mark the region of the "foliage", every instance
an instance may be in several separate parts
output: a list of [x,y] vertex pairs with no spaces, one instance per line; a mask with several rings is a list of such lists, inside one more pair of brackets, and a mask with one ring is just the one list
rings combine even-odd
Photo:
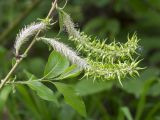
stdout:
[[[52,75],[48,78],[52,83],[47,82],[48,80],[43,82],[36,81],[46,76],[44,75],[46,57],[51,53],[46,51],[46,47],[42,43],[38,42],[31,52],[18,68],[15,73],[19,83],[10,87],[12,88],[4,88],[0,95],[0,119],[23,120],[31,119],[34,120],[41,120],[45,119],[50,120],[54,119],[67,120],[74,120],[89,119],[94,120],[98,119],[103,120],[122,120],[126,119],[131,120],[158,120],[160,117],[159,115],[160,109],[159,97],[160,93],[159,87],[160,83],[159,60],[159,54],[160,42],[159,29],[160,25],[159,22],[160,18],[159,11],[159,0],[150,1],[127,0],[119,0],[115,1],[109,0],[87,0],[70,0],[64,10],[73,17],[74,21],[78,21],[80,30],[86,32],[80,34],[91,38],[87,42],[95,45],[94,41],[101,43],[108,43],[105,45],[115,45],[119,51],[117,54],[124,52],[120,48],[119,43],[115,42],[114,37],[120,41],[122,46],[125,46],[126,42],[125,38],[129,32],[130,33],[136,32],[140,38],[139,43],[140,45],[136,51],[143,59],[140,66],[147,66],[147,70],[140,72],[140,77],[130,78],[125,78],[122,82],[123,86],[122,88],[116,80],[102,82],[98,77],[93,83],[94,78],[87,79],[85,78],[79,79],[83,76],[83,72],[75,65],[68,64],[69,62],[64,56],[54,51],[51,54],[54,61],[52,64],[59,63],[59,59],[65,61],[63,65],[58,64]],[[37,18],[45,15],[50,7],[51,0],[47,1],[40,1],[41,4],[30,11],[30,14],[24,14],[27,9],[34,4],[31,0],[18,1],[14,0],[2,0],[0,3],[0,17],[2,18],[0,21],[0,40],[1,44],[0,51],[0,79],[4,78],[11,66],[12,48],[15,35],[25,24],[29,24]],[[98,54],[94,51],[89,51],[92,53],[96,53],[96,55],[89,55],[85,46],[82,45],[83,49],[78,49],[81,46],[70,36],[71,41],[68,41],[68,36],[64,33],[65,29],[62,24],[60,24],[60,32],[57,41],[64,43],[73,48],[77,48],[80,56],[83,58],[86,57],[95,61]],[[55,25],[56,27],[49,30],[43,37],[53,37],[59,33],[59,26]],[[81,107],[77,107],[74,103],[66,94],[73,95],[78,100]],[[85,116],[84,103],[85,103],[87,111],[87,117],[83,118],[75,112],[72,108],[78,111]],[[125,59],[130,59],[129,52],[125,52],[124,57],[121,58],[121,62]],[[13,23],[20,18],[22,12],[26,17],[22,19],[17,24]],[[58,89],[55,84],[58,83],[62,83],[63,87]],[[13,27],[8,34],[5,33],[11,25]],[[43,101],[40,97],[50,101],[53,95],[54,97],[51,101],[54,102]],[[43,93],[42,89],[46,90],[48,94]],[[58,23],[62,23],[63,19],[59,18],[60,22]],[[30,84],[30,87],[28,83],[33,83],[34,87]],[[133,54],[131,59],[136,58]],[[36,88],[36,85],[40,85],[41,86]],[[84,102],[81,100],[83,95]],[[125,64],[130,64],[131,61]],[[132,36],[128,38],[131,40]],[[66,86],[65,90],[62,88]],[[99,58],[98,61],[102,62]],[[73,26],[77,27],[77,24]],[[113,61],[117,63],[119,61]],[[24,80],[20,82],[18,80]],[[108,61],[108,56],[106,60]],[[111,62],[106,62],[108,64]],[[49,59],[46,65],[47,66]]]

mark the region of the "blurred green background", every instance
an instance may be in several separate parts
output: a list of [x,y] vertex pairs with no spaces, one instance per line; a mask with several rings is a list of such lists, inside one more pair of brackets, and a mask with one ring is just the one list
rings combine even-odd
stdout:
[[[140,53],[140,59],[144,58],[140,66],[143,67],[148,67],[140,72],[140,77],[134,78],[128,78],[122,81],[124,86],[122,88],[117,81],[109,81],[98,84],[93,84],[89,81],[80,81],[76,79],[74,83],[75,88],[83,97],[86,105],[88,117],[87,118],[83,118],[70,107],[62,102],[62,106],[60,108],[49,102],[44,101],[37,97],[35,93],[31,92],[27,87],[17,87],[16,93],[8,95],[8,90],[2,95],[0,95],[1,100],[0,103],[0,120],[160,120],[160,0],[69,0],[67,5],[64,10],[70,14],[76,24],[76,27],[88,34],[102,39],[106,39],[110,42],[114,40],[126,43],[128,34],[132,34],[136,32],[140,40],[140,48],[136,51]],[[44,18],[48,12],[50,8],[52,0],[0,0],[0,79],[2,79],[6,74],[11,66],[14,51],[13,46],[16,35],[22,27],[40,18]],[[40,76],[42,73],[49,54],[47,47],[39,42],[33,47],[28,56],[22,63],[17,70],[19,76],[24,79],[23,68],[25,68],[30,72]],[[55,36],[58,32],[59,28],[58,24],[47,33],[46,36]],[[63,41],[73,47],[73,44],[67,40],[65,29],[61,36]],[[63,6],[65,0],[59,0],[59,5]],[[58,14],[54,13],[55,22],[56,21]],[[5,101],[8,96],[8,99],[5,103]]]

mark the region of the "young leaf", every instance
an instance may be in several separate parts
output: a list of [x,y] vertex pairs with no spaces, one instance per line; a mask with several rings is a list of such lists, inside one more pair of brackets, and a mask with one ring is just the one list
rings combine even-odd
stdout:
[[61,80],[71,78],[78,76],[81,72],[81,71],[76,65],[72,65],[66,69],[58,78],[55,79],[57,80]]
[[58,10],[59,20],[59,27],[60,29],[58,34],[60,34],[63,30],[63,14],[61,10],[60,9],[56,9]]
[[16,87],[20,97],[23,99],[22,102],[27,108],[31,113],[33,113],[34,116],[32,118],[36,117],[34,118],[37,119],[37,120],[41,118],[41,115],[40,117],[39,112],[35,104],[35,101],[33,99],[31,94],[30,93],[29,91],[28,93],[28,88],[25,86],[20,85],[16,86]]
[[12,65],[13,67],[16,62],[16,59],[15,56],[12,60]]
[[73,87],[69,85],[67,85],[63,83],[53,83],[57,88],[60,93],[63,94],[64,98],[66,103],[73,107],[78,113],[85,117],[86,117],[86,110],[85,105],[81,97],[77,95]]
[[133,119],[129,110],[128,107],[121,107],[121,110],[125,116],[126,116],[127,120],[133,120]]
[[69,61],[63,56],[59,53],[55,51],[53,51],[50,55],[47,63],[45,69],[44,74],[45,78],[53,78],[59,75],[63,72],[64,72],[65,69],[69,67]]
[[11,90],[11,86],[6,86],[0,93],[0,113],[2,111],[6,101],[8,97],[10,92],[11,92],[12,88]]
[[24,70],[24,72],[29,80],[36,80],[38,78],[36,76],[26,70]]
[[54,102],[54,103],[58,104],[58,102],[56,96],[55,96],[53,91],[46,86],[40,82],[34,81],[27,81],[26,83],[32,90],[36,91],[37,95],[41,98],[45,100]]

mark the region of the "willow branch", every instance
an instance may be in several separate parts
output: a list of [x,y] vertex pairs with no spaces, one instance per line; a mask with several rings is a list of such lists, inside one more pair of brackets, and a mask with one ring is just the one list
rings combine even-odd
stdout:
[[[1,91],[4,86],[9,80],[10,77],[16,69],[17,67],[21,62],[24,58],[25,57],[21,57],[21,58],[17,60],[13,67],[12,67],[10,71],[2,81],[1,79],[0,90]],[[39,35],[41,31],[40,29],[35,36],[30,44],[25,51],[22,56],[23,56],[27,55],[30,50],[35,43],[36,41],[36,39]],[[56,7],[57,1],[58,0],[55,0],[52,4],[52,6],[46,18],[49,19],[47,18],[51,18],[51,16]]]

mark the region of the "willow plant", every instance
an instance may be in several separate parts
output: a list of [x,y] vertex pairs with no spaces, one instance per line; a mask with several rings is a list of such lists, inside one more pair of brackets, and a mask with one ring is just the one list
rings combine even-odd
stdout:
[[[139,39],[138,39],[136,34],[133,34],[130,38],[128,35],[128,40],[126,43],[114,42],[107,44],[107,40],[100,40],[96,37],[94,38],[76,29],[74,23],[69,14],[68,14],[61,8],[57,4],[57,0],[55,0],[52,4],[51,10],[49,12],[46,18],[38,22],[34,22],[27,26],[23,28],[17,36],[15,42],[14,46],[15,50],[15,56],[16,60],[15,63],[5,78],[1,80],[0,91],[2,91],[4,87],[8,86],[25,85],[29,86],[33,90],[37,92],[37,93],[42,99],[55,102],[57,105],[58,101],[53,91],[48,87],[44,84],[45,82],[53,84],[57,89],[64,97],[65,101],[70,105],[82,115],[84,116],[86,115],[85,108],[84,104],[81,98],[75,91],[72,86],[65,84],[58,80],[62,80],[68,78],[76,77],[78,75],[82,72],[84,72],[84,77],[89,78],[93,78],[93,80],[102,80],[103,83],[106,80],[118,80],[122,86],[121,79],[129,75],[133,76],[135,75],[139,75],[138,70],[143,69],[138,66],[139,60],[133,58],[135,55],[139,56],[137,52],[138,44]],[[34,44],[38,42],[42,42],[52,47],[53,51],[49,57],[48,62],[46,66],[44,71],[44,75],[42,78],[38,78],[34,75],[30,75],[29,80],[23,81],[19,81],[12,77],[13,73],[17,67],[27,55]],[[76,46],[76,50],[74,50],[70,47],[59,41],[60,38],[47,38],[47,36],[40,36],[40,33],[47,31],[50,27],[54,25],[53,20],[52,13],[56,11],[59,13],[59,21],[60,33],[64,27],[68,34],[68,40],[73,41]],[[22,45],[30,41],[31,41],[24,53],[21,52]],[[78,108],[76,104],[80,105]]]

